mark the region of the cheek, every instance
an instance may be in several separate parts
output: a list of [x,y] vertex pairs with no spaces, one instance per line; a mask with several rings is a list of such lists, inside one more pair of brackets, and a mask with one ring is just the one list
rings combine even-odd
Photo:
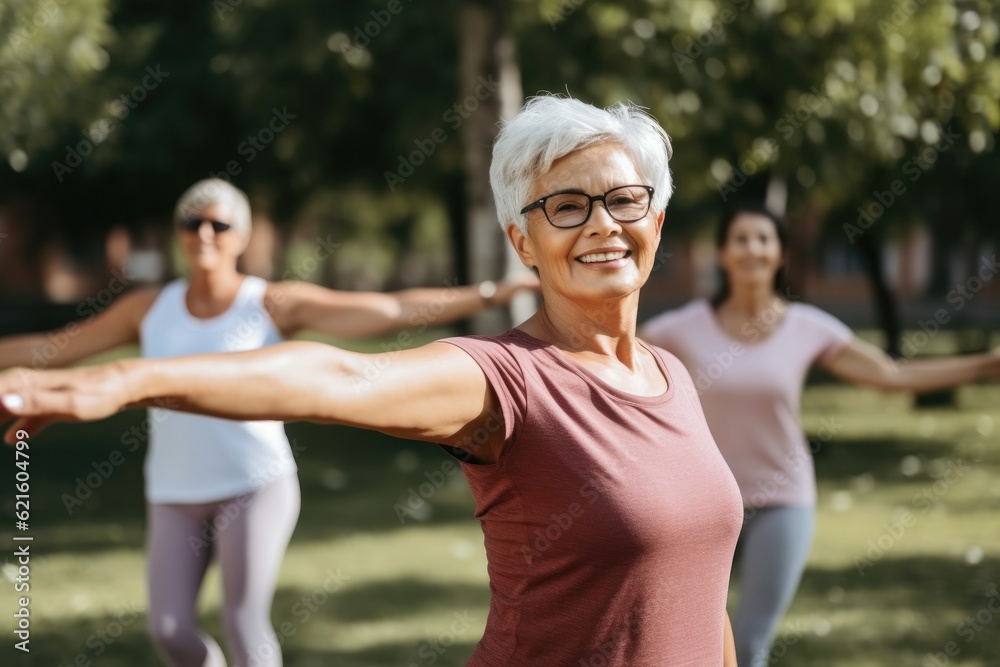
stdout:
[[229,254],[238,254],[243,251],[247,244],[247,239],[236,235],[230,235],[221,240],[222,242],[218,245]]
[[536,265],[547,266],[559,265],[572,260],[572,255],[573,241],[556,238],[537,239],[539,242],[530,244],[531,252]]

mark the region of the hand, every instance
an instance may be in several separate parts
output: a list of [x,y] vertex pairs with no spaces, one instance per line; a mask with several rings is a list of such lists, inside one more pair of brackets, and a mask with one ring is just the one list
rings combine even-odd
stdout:
[[537,293],[540,289],[540,281],[534,272],[529,271],[527,272],[519,272],[512,276],[501,281],[497,285],[497,292],[493,299],[496,305],[505,305],[509,304],[515,294],[521,291],[531,291]]
[[110,416],[127,406],[127,391],[121,364],[108,364],[70,370],[38,371],[18,367],[0,375],[0,424],[13,417],[17,420],[6,432],[4,440],[8,445],[16,441],[15,433],[19,430],[26,430],[33,436],[49,424],[58,421],[94,421]]

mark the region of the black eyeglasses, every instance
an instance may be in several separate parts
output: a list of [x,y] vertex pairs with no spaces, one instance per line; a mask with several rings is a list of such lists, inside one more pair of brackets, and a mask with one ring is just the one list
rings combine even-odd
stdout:
[[654,187],[641,185],[628,185],[615,188],[601,195],[590,195],[572,192],[556,193],[542,198],[524,207],[519,213],[524,214],[541,207],[549,223],[559,228],[570,228],[582,225],[590,218],[594,201],[602,201],[612,219],[624,223],[637,221],[645,217],[650,209]]
[[231,224],[219,221],[197,217],[184,217],[178,226],[186,231],[197,232],[204,222],[210,222],[214,232],[218,234],[229,230],[232,226]]

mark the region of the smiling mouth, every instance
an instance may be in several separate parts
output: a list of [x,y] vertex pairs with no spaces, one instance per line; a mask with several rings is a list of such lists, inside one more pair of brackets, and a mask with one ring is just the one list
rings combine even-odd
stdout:
[[576,261],[589,264],[608,262],[631,256],[631,251],[625,250],[612,252],[592,253],[576,258]]

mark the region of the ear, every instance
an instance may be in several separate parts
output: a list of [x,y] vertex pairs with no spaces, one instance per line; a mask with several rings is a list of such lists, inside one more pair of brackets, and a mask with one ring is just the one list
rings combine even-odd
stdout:
[[509,224],[506,228],[506,233],[509,240],[524,265],[529,268],[533,268],[537,265],[533,258],[533,244],[532,239],[515,224]]
[[661,237],[663,227],[665,219],[665,211],[660,211],[655,220],[657,240]]

